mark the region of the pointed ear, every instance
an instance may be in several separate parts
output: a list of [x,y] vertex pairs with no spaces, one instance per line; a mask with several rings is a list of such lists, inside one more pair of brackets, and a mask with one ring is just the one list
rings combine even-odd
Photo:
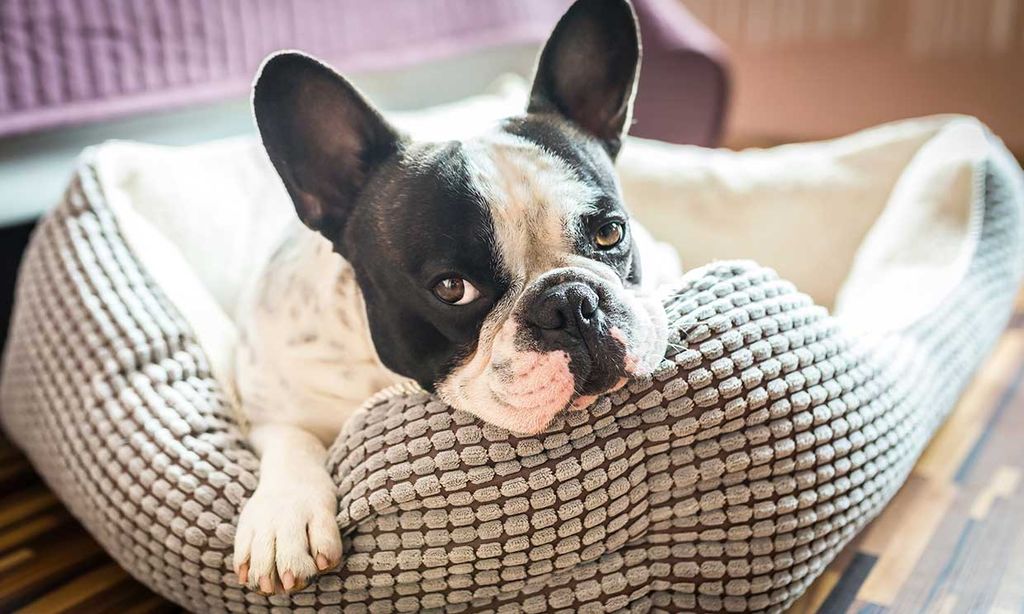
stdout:
[[528,108],[531,113],[559,113],[586,132],[600,140],[610,155],[615,158],[630,123],[633,99],[639,70],[640,48],[638,29],[635,15],[629,0],[577,0],[558,23],[542,51],[536,71]]
[[401,143],[400,136],[353,86],[330,68],[309,56],[294,52],[284,52],[270,56],[264,63],[254,85],[253,104],[256,121],[265,149],[290,194],[299,217],[306,225],[333,240],[338,239],[367,180],[377,166],[398,150]]

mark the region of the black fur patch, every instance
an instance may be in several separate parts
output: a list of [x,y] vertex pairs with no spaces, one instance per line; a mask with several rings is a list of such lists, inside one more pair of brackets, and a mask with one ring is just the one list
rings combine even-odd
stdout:
[[[411,146],[374,175],[345,232],[346,251],[356,272],[367,307],[373,339],[383,363],[394,371],[413,378],[429,389],[456,365],[460,359],[474,351],[484,319],[508,289],[508,280],[499,272],[489,208],[470,180],[463,145],[455,142]],[[447,273],[463,276],[481,291],[481,298],[470,305],[454,306],[440,302],[430,290]]]

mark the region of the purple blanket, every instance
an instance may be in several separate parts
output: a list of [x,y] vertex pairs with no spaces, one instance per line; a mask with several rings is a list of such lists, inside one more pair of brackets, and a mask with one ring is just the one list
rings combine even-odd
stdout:
[[[280,48],[300,48],[324,58],[344,71],[366,71],[397,68],[495,46],[541,42],[569,2],[563,0],[307,0],[5,0],[0,3],[0,137],[219,100],[244,95],[263,56]],[[644,33],[645,69],[637,105],[635,134],[673,141],[712,145],[718,140],[726,94],[726,75],[718,44],[675,0],[637,0]]]

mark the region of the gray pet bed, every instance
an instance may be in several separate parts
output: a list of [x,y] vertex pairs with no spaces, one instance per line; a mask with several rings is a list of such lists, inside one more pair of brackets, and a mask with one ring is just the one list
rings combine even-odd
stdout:
[[[184,232],[182,218],[211,216],[201,193],[225,199],[224,185],[188,181],[205,167],[217,169],[218,181],[253,181],[254,173],[225,171],[243,165],[269,173],[250,142],[182,152],[121,144],[107,145],[85,156],[63,202],[39,227],[24,261],[0,398],[4,427],[58,495],[121,565],[157,592],[193,611],[287,608],[378,612],[419,610],[533,612],[780,610],[792,603],[842,548],[890,499],[1007,321],[1022,272],[1021,169],[985,130],[969,119],[941,118],[888,127],[832,143],[745,154],[710,153],[641,142],[630,142],[622,160],[626,197],[662,236],[671,211],[685,264],[695,265],[691,233],[723,232],[703,242],[738,255],[760,256],[798,281],[796,285],[750,261],[717,262],[688,272],[666,299],[675,335],[669,356],[651,381],[638,381],[599,402],[591,412],[567,415],[539,437],[516,437],[420,394],[386,399],[357,415],[329,452],[346,552],[342,567],[296,595],[267,597],[238,588],[229,561],[238,509],[256,486],[257,463],[234,416],[223,351],[216,337],[233,291],[223,286],[192,297],[236,263],[229,254],[212,261],[208,229]],[[821,180],[815,203],[875,198],[862,225],[829,211],[837,226],[820,226],[802,242],[775,236],[756,244],[741,236],[777,203],[803,202],[815,177]],[[915,163],[925,190],[936,177],[956,177],[967,196],[960,209],[926,196],[913,207],[892,205],[917,184],[905,178]],[[168,191],[175,215],[125,210],[124,194],[147,194],[162,173],[195,199]],[[163,270],[173,258],[153,258],[154,232],[202,274],[188,282]],[[829,259],[813,255],[821,234],[830,237],[821,249],[848,271],[841,292],[827,296]],[[908,239],[906,223],[937,225],[934,250]],[[810,223],[816,214],[779,207],[781,228]],[[701,203],[720,203],[733,226],[700,212]],[[660,204],[667,194],[687,194],[691,209]],[[910,279],[919,285],[911,300],[900,293]],[[833,313],[802,292],[801,279]]]

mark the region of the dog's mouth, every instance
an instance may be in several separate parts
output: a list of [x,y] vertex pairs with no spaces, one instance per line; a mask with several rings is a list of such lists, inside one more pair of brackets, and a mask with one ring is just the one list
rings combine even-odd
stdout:
[[518,433],[537,434],[545,430],[559,413],[590,408],[602,395],[621,389],[632,378],[650,376],[664,357],[668,336],[666,315],[659,299],[629,292],[601,298],[608,307],[586,326],[567,332],[564,326],[541,329],[518,312],[509,314],[481,341],[473,355],[435,386],[441,397],[449,405],[473,414],[488,422]]
[[[596,388],[594,382],[588,382],[583,391],[569,368],[570,360],[565,352],[555,351],[544,353],[522,353],[519,358],[525,363],[532,361],[525,371],[510,377],[506,374],[492,378],[489,384],[489,395],[492,406],[485,419],[519,432],[536,435],[546,429],[557,415],[567,411],[578,411],[588,409],[601,395],[621,389],[629,381],[626,375],[615,376],[614,381]],[[508,367],[498,365],[497,371],[505,371]]]
[[504,412],[518,414],[532,414],[530,421],[535,433],[544,429],[556,415],[564,411],[586,410],[602,395],[621,390],[632,377],[644,377],[650,374],[665,350],[664,336],[658,329],[657,322],[652,322],[649,330],[637,335],[628,336],[620,326],[610,326],[603,334],[581,338],[578,346],[570,352],[562,349],[544,352],[530,351],[517,352],[511,358],[494,363],[491,368],[494,375],[489,383],[489,390],[492,401]]
[[628,381],[628,377],[620,377],[610,388],[600,393],[594,394],[581,394],[576,396],[571,402],[567,409],[570,411],[582,411],[587,409],[596,402],[601,395],[618,391],[626,385]]
[[584,396],[598,395],[608,391],[621,379],[631,375],[631,367],[634,361],[629,351],[629,343],[626,335],[620,327],[608,325],[603,319],[600,323],[582,331],[568,342],[563,342],[560,346],[568,357],[570,371],[574,380],[574,390],[577,395]]
[[556,406],[560,409],[577,407],[586,400],[622,387],[630,374],[626,367],[630,361],[625,347],[612,335],[606,340],[587,342],[585,351],[568,352],[563,350],[544,352],[531,351],[518,353],[512,358],[494,364],[492,368],[494,375],[489,383],[493,398],[507,406],[523,409]]

